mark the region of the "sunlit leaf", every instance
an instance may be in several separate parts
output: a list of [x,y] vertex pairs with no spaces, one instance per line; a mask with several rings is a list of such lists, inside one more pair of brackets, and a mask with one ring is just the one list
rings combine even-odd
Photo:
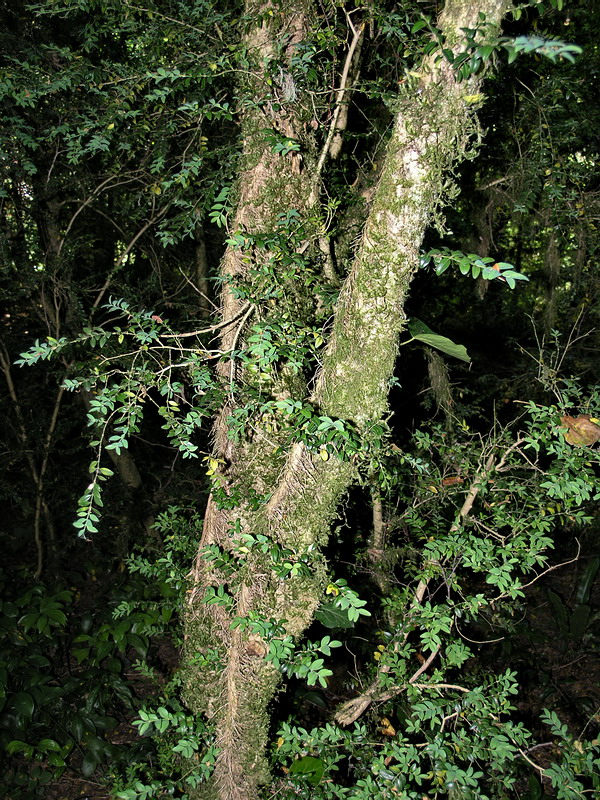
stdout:
[[450,339],[441,335],[435,333],[424,323],[417,319],[413,319],[409,322],[408,329],[413,339],[424,343],[448,355],[469,363],[471,359],[467,352],[466,348],[462,345],[457,344]]

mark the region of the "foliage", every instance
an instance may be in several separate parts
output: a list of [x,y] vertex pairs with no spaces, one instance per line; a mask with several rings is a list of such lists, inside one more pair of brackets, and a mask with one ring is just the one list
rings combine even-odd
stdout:
[[[87,612],[76,616],[73,592],[68,590],[52,593],[41,585],[12,601],[5,601],[2,606],[2,721],[0,731],[2,746],[12,758],[3,778],[5,790],[20,788],[34,797],[36,787],[43,787],[75,763],[84,776],[89,777],[101,765],[123,757],[122,749],[110,742],[110,732],[119,724],[114,715],[132,707],[133,697],[124,673],[124,655],[134,649],[144,655],[148,646],[147,637],[142,634],[144,622],[134,615],[118,625],[104,615]],[[27,768],[27,759],[33,762],[33,768]],[[78,630],[72,627],[77,618]]]
[[[406,494],[406,510],[396,524],[409,531],[412,555],[404,555],[418,579],[427,585],[434,602],[416,602],[414,585],[392,592],[385,602],[385,617],[395,624],[379,633],[382,642],[374,651],[376,679],[368,691],[381,702],[368,727],[361,723],[348,730],[328,724],[309,730],[288,722],[280,729],[275,756],[287,775],[280,785],[283,796],[337,797],[398,796],[415,799],[424,796],[504,797],[517,784],[519,758],[530,763],[531,733],[521,724],[509,720],[518,689],[514,671],[493,676],[479,674],[470,640],[491,637],[503,617],[525,597],[524,589],[547,562],[552,532],[559,524],[570,526],[586,521],[583,503],[599,498],[594,477],[598,468],[598,451],[571,446],[561,431],[560,408],[529,405],[529,420],[520,420],[517,434],[506,431],[476,448],[477,434],[450,442],[444,428],[418,433],[415,440],[425,464],[421,475],[402,474],[396,479]],[[565,798],[583,798],[586,786],[597,787],[600,776],[597,744],[576,744],[554,712],[547,711],[543,719],[552,726],[563,756],[547,771],[537,768]],[[467,516],[457,515],[457,499],[463,495],[465,482],[478,496]],[[587,594],[598,567],[593,561],[581,584],[580,594]],[[420,679],[417,656],[425,664],[434,663],[426,679]],[[581,405],[597,412],[598,391]],[[461,475],[449,477],[449,469],[460,462]]]
[[[7,124],[2,133],[2,293],[12,305],[3,322],[2,369],[8,391],[3,406],[9,452],[0,480],[0,495],[14,513],[14,575],[4,581],[0,623],[0,744],[10,761],[0,785],[16,797],[35,797],[69,773],[102,779],[121,800],[202,793],[220,756],[217,721],[192,712],[183,699],[184,674],[157,667],[160,642],[182,643],[180,623],[200,570],[210,575],[197,603],[223,626],[222,638],[246,642],[245,659],[285,678],[287,689],[273,708],[270,797],[353,798],[583,798],[600,788],[600,758],[592,706],[580,731],[564,721],[556,692],[541,718],[552,739],[551,757],[537,760],[540,726],[515,708],[521,677],[515,665],[484,655],[497,639],[516,637],[533,589],[570,542],[594,529],[598,506],[600,396],[592,357],[598,334],[582,335],[583,317],[597,323],[597,123],[583,75],[597,72],[597,51],[561,40],[568,18],[561,0],[516,4],[504,31],[492,31],[484,15],[455,42],[445,39],[426,4],[322,4],[314,25],[296,36],[285,25],[272,50],[258,58],[247,45],[257,19],[267,31],[281,9],[205,1],[144,4],[63,0],[5,9],[0,102]],[[461,87],[464,130],[480,135],[467,113],[482,105],[483,157],[443,181],[452,233],[427,230],[412,298],[394,313],[408,320],[386,420],[357,421],[319,405],[316,375],[349,328],[331,322],[349,291],[360,231],[381,178],[393,115],[426,101],[424,65],[442,65]],[[308,452],[315,502],[326,468],[356,481],[339,510],[327,509],[335,533],[326,549],[296,542],[297,513],[287,538],[275,533],[269,516],[276,480],[296,451]],[[598,647],[597,557],[576,580],[574,597],[546,589],[562,645]],[[270,186],[268,219],[258,209],[250,176],[257,163],[297,180],[324,178],[319,198],[280,205],[289,187]],[[219,676],[229,667],[217,637],[190,648],[184,668]],[[218,543],[203,536],[202,515],[209,492],[213,510],[229,512],[229,525]],[[314,623],[305,635],[291,634],[285,606],[314,609]],[[577,41],[595,43],[596,32],[574,4]],[[216,290],[237,304],[233,318],[214,320]],[[270,602],[244,608],[242,588],[264,587]],[[329,134],[345,139],[341,155],[325,159]],[[494,64],[501,71],[471,94],[468,87]],[[360,33],[360,63],[343,62]],[[215,418],[227,431],[225,444],[213,445]],[[237,268],[215,274],[224,252]],[[338,94],[342,74],[352,90],[342,104]],[[455,146],[471,156],[469,143],[457,135]],[[72,568],[84,552],[87,566],[80,574]],[[335,133],[344,102],[350,114]],[[447,366],[430,348],[456,360]],[[27,562],[34,548],[38,572]]]
[[433,262],[435,275],[441,275],[453,264],[457,265],[462,275],[471,275],[473,279],[481,278],[488,281],[496,279],[506,282],[512,290],[516,287],[516,280],[527,281],[527,277],[517,272],[512,265],[502,262],[495,263],[493,258],[487,257],[481,257],[475,254],[466,254],[456,251],[450,251],[447,247],[440,250],[431,251],[421,257],[420,267],[427,268]]
[[[189,534],[200,521],[180,508],[171,507],[158,518],[155,528],[164,538],[166,550],[160,555],[133,554],[128,560],[129,575],[122,580],[118,593],[113,590],[109,606],[87,610],[79,606],[80,591],[63,590],[52,594],[44,585],[2,605],[3,648],[0,657],[2,684],[0,740],[10,759],[3,788],[22,792],[18,796],[31,797],[67,771],[76,771],[86,779],[99,770],[118,785],[124,775],[135,789],[124,790],[123,797],[142,797],[177,784],[177,780],[197,782],[208,776],[215,752],[210,748],[210,729],[184,712],[174,695],[179,684],[176,678],[162,687],[160,677],[149,662],[149,642],[171,632],[187,586],[186,569],[194,543]],[[164,693],[153,706],[141,703],[135,692],[134,671]],[[119,744],[112,743],[114,731],[123,715],[137,728],[141,740]],[[142,784],[143,765],[155,750],[164,766],[164,785],[152,774],[150,784]],[[202,744],[203,757],[192,777],[185,768],[180,779],[174,775],[181,766],[178,758],[190,759]],[[146,737],[154,731],[156,742]],[[99,577],[91,574],[88,579],[98,581]]]

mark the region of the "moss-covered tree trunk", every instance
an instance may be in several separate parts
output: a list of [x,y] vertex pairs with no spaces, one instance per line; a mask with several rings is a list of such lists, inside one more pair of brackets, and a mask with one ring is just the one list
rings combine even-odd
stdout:
[[[237,410],[235,388],[242,379],[248,387],[254,379],[235,361],[235,351],[221,366],[225,402],[215,427],[215,472],[186,615],[186,697],[190,708],[213,719],[216,725],[219,754],[211,786],[200,787],[198,796],[234,800],[254,800],[269,777],[265,754],[269,705],[279,681],[279,672],[267,658],[268,644],[260,634],[233,622],[254,617],[284,623],[285,635],[300,636],[310,623],[321,596],[327,570],[320,554],[340,500],[356,474],[352,460],[323,459],[301,442],[280,433],[272,422],[256,415],[244,440],[233,441],[227,434],[228,418]],[[458,83],[452,66],[439,54],[425,57],[417,78],[406,82],[398,97],[394,126],[355,260],[342,288],[322,364],[310,386],[284,367],[271,388],[272,397],[308,401],[322,414],[352,421],[364,437],[386,410],[388,386],[393,372],[409,283],[416,269],[424,232],[444,193],[448,171],[465,154],[472,125],[472,96],[478,91],[479,76]],[[309,207],[320,192],[308,149],[302,162],[298,154],[276,155],[265,141],[265,127],[296,140],[302,132],[301,104],[286,96],[284,72],[274,102],[265,102],[260,64],[265,69],[279,41],[285,42],[284,58],[290,59],[313,22],[309,4],[283,2],[274,12],[268,5],[249,4],[247,11],[259,20],[246,35],[246,47],[255,66],[248,93],[257,101],[248,105],[242,121],[243,150],[234,231],[257,234],[272,230],[279,215],[293,209],[318,221],[318,209]],[[220,342],[223,352],[239,350],[247,324],[268,311],[241,297],[235,286],[251,279],[265,254],[241,247],[228,249],[222,262],[223,287],[221,309],[225,324]],[[461,50],[462,29],[479,26],[482,12],[493,30],[510,4],[505,0],[449,0],[438,21],[448,47]],[[289,561],[306,556],[311,569],[285,578],[272,562],[277,547],[285,550]],[[240,548],[241,536],[266,537],[267,547]],[[308,290],[293,300],[299,307],[312,302]]]

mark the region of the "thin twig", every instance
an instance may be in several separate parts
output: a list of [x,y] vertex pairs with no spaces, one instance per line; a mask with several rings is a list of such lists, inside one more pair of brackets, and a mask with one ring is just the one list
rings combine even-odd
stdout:
[[409,684],[413,684],[417,679],[422,674],[427,670],[440,651],[441,647],[439,644],[435,649],[424,662],[421,666],[413,675],[409,680]]
[[[524,589],[529,587],[542,578],[551,572],[564,566],[574,563],[579,559],[581,548],[580,542],[576,538],[577,546],[577,554],[572,559],[553,566],[549,567],[530,581],[519,588]],[[507,593],[503,593],[494,598],[494,602],[505,598],[509,596]]]
[[[179,270],[182,275],[187,283],[192,287],[194,291],[198,294],[211,305],[212,305],[215,310],[218,310],[218,306],[203,292],[202,292],[184,272],[179,266]],[[227,323],[221,323],[224,324],[229,324],[229,320]],[[191,333],[187,335],[192,335]]]
[[[335,717],[340,724],[349,725],[361,716],[374,701],[383,701],[404,690],[405,687],[399,687],[394,691],[381,694],[380,690],[381,684],[380,675],[390,672],[390,666],[383,664],[380,669],[378,675],[366,691],[356,698],[344,704]],[[481,481],[493,468],[495,461],[495,456],[493,451],[477,472],[456,519],[450,528],[450,533],[458,531],[461,524],[468,515],[481,489]],[[430,580],[421,580],[417,586],[410,608],[409,612],[417,608],[422,602]],[[425,663],[413,676],[410,680],[416,680],[427,668],[439,651],[439,647],[428,659]],[[409,631],[404,634],[403,643],[408,639]],[[393,647],[396,652],[399,648],[399,642]]]
[[248,309],[242,318],[234,337],[231,348],[230,371],[230,395],[233,400],[233,389],[235,365],[235,350],[240,335],[246,321],[255,309],[253,305],[250,305]]
[[504,636],[492,639],[480,640],[475,640],[467,636],[461,631],[457,621],[455,618],[454,624],[461,638],[470,643],[481,645],[496,643],[504,640],[506,638]]
[[354,35],[347,54],[336,99],[336,104],[327,138],[313,174],[314,178],[314,182],[308,202],[309,207],[313,205],[317,201],[318,185],[319,179],[329,152],[336,132],[338,119],[345,99],[347,83],[355,52],[364,34],[366,25],[363,21],[356,30],[348,16],[349,23],[353,29]]
[[510,453],[519,449],[520,445],[527,441],[525,437],[518,439],[505,451],[496,466],[494,471],[499,472],[503,471],[506,460]]
[[129,255],[139,238],[167,212],[168,207],[165,207],[142,226],[133,237],[123,252],[116,261],[105,282],[92,305],[93,310],[98,307],[110,285],[116,272],[124,262]]
[[[65,389],[61,384],[57,394],[49,427],[45,438],[42,462],[39,470],[38,477],[36,503],[34,521],[35,540],[38,553],[37,567],[34,578],[39,579],[41,575],[43,567],[43,548],[41,538],[41,527],[40,523],[42,511],[44,507],[43,488],[44,476],[49,462],[51,443],[58,422],[58,418],[63,396]],[[52,530],[49,525],[49,532]]]
[[112,184],[110,188],[114,188],[118,186],[122,186],[139,180],[139,178],[132,178],[122,181],[114,182],[114,176],[111,175],[99,184],[87,199],[83,201],[73,214],[62,237],[58,247],[56,255],[59,257],[67,237],[75,221],[79,215],[103,190],[108,184]]
[[531,766],[540,773],[541,776],[545,775],[545,769],[539,765],[527,756],[525,750],[524,752],[521,748],[517,748],[522,758],[524,758],[527,762]]
[[[201,34],[202,37],[206,37],[207,33],[206,29],[201,29],[189,23],[159,12],[154,9],[149,9],[142,6],[135,5],[128,0],[124,0],[124,5],[133,10],[141,11],[150,15],[157,16],[165,20],[189,29]],[[223,35],[221,30],[217,24],[213,23],[213,27],[217,32],[220,40],[223,41]],[[216,41],[214,37],[208,37],[210,38]]]
[[36,503],[34,519],[34,540],[36,545],[37,555],[36,578],[40,577],[43,565],[43,547],[41,535],[41,515],[43,511],[49,534],[53,533],[53,524],[49,508],[43,496],[43,474],[38,471],[29,442],[29,436],[10,370],[10,360],[6,350],[3,345],[0,354],[0,363],[15,411],[24,453],[28,464],[36,492]]
[[433,684],[415,683],[414,686],[421,689],[445,690],[458,691],[464,693],[468,693],[473,690],[469,688],[454,684],[450,684],[442,683]]
[[251,304],[247,304],[232,318],[214,325],[194,331],[180,334],[171,334],[167,335],[161,334],[161,338],[170,339],[177,339],[190,337],[212,332],[231,325],[235,323],[242,316],[246,313],[251,306]]

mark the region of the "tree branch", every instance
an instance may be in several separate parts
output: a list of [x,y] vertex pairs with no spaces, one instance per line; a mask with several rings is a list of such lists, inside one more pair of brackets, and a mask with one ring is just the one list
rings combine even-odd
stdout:
[[354,34],[346,58],[337,95],[335,108],[327,138],[314,171],[314,181],[309,200],[309,206],[314,205],[318,198],[321,174],[327,157],[331,152],[333,142],[337,131],[342,130],[338,126],[338,122],[346,101],[347,83],[354,60],[355,54],[360,53],[360,46],[365,31],[366,23],[362,22],[356,30],[348,14],[348,20]]
[[[404,686],[383,692],[381,690],[382,686],[381,675],[389,673],[391,668],[385,663],[381,667],[377,676],[368,689],[360,696],[344,704],[335,716],[336,721],[343,725],[352,724],[375,701],[384,701],[391,698],[395,694],[404,690]],[[495,456],[492,452],[486,460],[484,465],[479,469],[470,487],[456,520],[449,529],[450,533],[456,532],[470,512],[477,496],[481,489],[481,480],[492,470],[495,460]],[[421,604],[429,582],[421,580],[417,586],[414,596],[407,614],[410,618],[410,613]],[[412,676],[408,682],[412,683],[425,672],[439,652],[439,646]],[[400,643],[396,643],[394,647],[395,652],[399,651]],[[408,632],[403,636],[402,645],[406,640],[409,634]]]

